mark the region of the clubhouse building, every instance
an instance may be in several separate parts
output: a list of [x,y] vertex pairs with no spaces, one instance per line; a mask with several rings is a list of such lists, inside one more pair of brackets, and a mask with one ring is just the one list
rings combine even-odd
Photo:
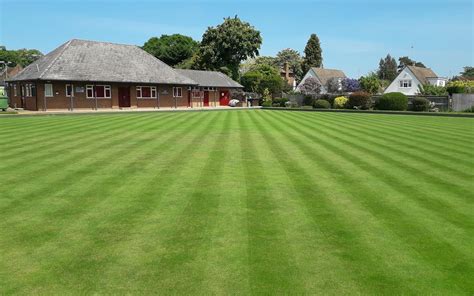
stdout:
[[241,89],[241,85],[222,73],[211,71],[183,70],[174,69],[137,46],[72,39],[28,66],[16,75],[8,80],[8,92],[11,107],[32,110],[67,109],[92,109],[107,108],[111,109],[128,108],[183,108],[227,106],[231,97],[232,90]]

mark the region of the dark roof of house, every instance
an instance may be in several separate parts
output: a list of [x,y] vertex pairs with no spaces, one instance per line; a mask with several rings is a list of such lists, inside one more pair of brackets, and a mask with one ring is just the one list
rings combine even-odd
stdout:
[[8,80],[9,77],[12,77],[19,73],[23,68],[21,65],[17,65],[14,67],[8,67],[1,73],[0,78],[0,86],[4,86],[5,85],[5,81]]
[[314,68],[311,68],[315,73],[320,81],[322,85],[326,85],[329,79],[334,78],[346,78],[346,76],[343,71],[334,69],[330,69],[320,68],[312,67]]
[[201,86],[206,87],[215,87],[238,88],[242,88],[244,87],[226,75],[220,72],[212,71],[193,70],[181,69],[176,69],[177,72],[191,79]]
[[412,66],[407,66],[408,69],[414,74],[418,81],[423,84],[427,84],[429,83],[428,78],[436,78],[438,77],[431,68],[427,68]]
[[28,66],[18,74],[9,80],[15,81],[24,80],[57,80],[80,81],[125,82],[138,83],[148,83],[171,84],[194,85],[198,83],[178,73],[172,68],[140,48],[133,45],[128,45],[72,39]]

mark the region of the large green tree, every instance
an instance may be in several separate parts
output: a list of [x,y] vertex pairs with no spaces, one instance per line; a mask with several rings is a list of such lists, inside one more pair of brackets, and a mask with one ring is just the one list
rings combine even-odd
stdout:
[[368,75],[360,77],[359,80],[360,85],[361,89],[368,93],[372,94],[376,94],[381,91],[382,85],[382,84],[376,73],[371,72]]
[[266,64],[262,64],[257,66],[253,69],[245,73],[241,78],[241,82],[245,90],[251,92],[255,92],[263,96],[266,88],[274,97],[280,95],[282,90],[285,83],[279,74],[276,68],[270,65]]
[[198,48],[198,42],[194,40],[190,37],[179,34],[174,34],[172,35],[161,35],[161,37],[152,37],[144,44],[142,48],[146,51],[167,64],[171,66],[174,66],[186,60],[191,58]]
[[232,17],[224,18],[224,22],[216,27],[209,27],[203,35],[197,59],[197,67],[205,69],[223,70],[228,69],[234,79],[239,79],[239,66],[241,61],[257,56],[262,42],[262,38],[259,31],[248,23],[241,20],[236,16]]
[[381,58],[379,64],[379,68],[377,72],[379,79],[392,81],[396,78],[397,74],[397,63],[395,59],[389,53],[385,58]]
[[320,41],[317,35],[312,33],[308,41],[304,50],[304,54],[305,54],[303,61],[303,65],[302,65],[304,73],[305,73],[312,67],[321,67],[323,63],[322,52],[321,46],[320,45]]
[[0,46],[0,61],[7,63],[11,67],[18,65],[25,67],[32,63],[43,55],[39,50],[33,49],[29,49],[9,50],[4,46]]
[[282,68],[287,63],[289,67],[293,72],[295,76],[295,78],[297,82],[301,81],[302,75],[303,77],[302,62],[302,58],[299,52],[293,49],[288,48],[282,50],[277,53],[275,60],[277,65]]
[[408,56],[404,56],[399,58],[398,72],[400,72],[407,66],[415,66],[425,68],[427,67],[421,62],[417,62],[409,58]]

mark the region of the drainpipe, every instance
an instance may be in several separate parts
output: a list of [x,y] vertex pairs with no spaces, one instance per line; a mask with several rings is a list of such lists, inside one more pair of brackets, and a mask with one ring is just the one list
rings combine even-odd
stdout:
[[156,88],[156,96],[157,94],[156,105],[157,109],[161,108],[160,107],[159,99],[160,99],[159,85],[157,85]]
[[38,81],[39,80],[35,81],[35,93],[36,107],[37,111],[39,110],[38,105]]
[[[96,92],[95,84],[93,84],[93,90],[95,102],[95,109],[97,112],[98,108],[98,104]],[[104,91],[105,93],[105,88]]]

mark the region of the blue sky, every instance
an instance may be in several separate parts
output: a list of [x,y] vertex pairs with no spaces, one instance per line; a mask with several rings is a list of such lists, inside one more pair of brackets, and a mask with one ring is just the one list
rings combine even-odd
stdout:
[[199,40],[207,27],[221,23],[223,17],[236,15],[255,26],[261,32],[263,39],[260,55],[274,55],[281,49],[292,48],[302,52],[310,34],[315,32],[320,38],[323,51],[324,67],[343,69],[349,77],[357,77],[377,68],[379,59],[388,53],[396,57],[407,55],[426,64],[441,76],[454,76],[465,66],[474,64],[474,44],[473,0],[394,1],[357,0],[293,1],[225,1],[127,1],[121,0],[85,1],[46,1],[0,0],[0,43],[10,49],[27,48],[36,48],[46,53],[68,40],[74,38],[87,39],[141,45],[150,37],[164,34],[181,33]]

